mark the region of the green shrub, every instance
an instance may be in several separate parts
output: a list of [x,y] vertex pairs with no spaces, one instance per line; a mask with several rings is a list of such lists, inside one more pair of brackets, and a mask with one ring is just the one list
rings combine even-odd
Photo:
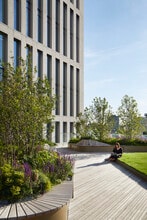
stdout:
[[61,183],[62,181],[72,177],[73,173],[72,169],[74,161],[68,156],[61,156],[58,152],[42,150],[33,156],[24,156],[24,161],[20,160],[14,160],[12,164],[4,163],[0,168],[0,200],[5,200],[9,202],[12,202],[20,200],[28,199],[43,193],[51,189],[51,187],[55,184]]
[[24,173],[21,171],[14,170],[12,166],[10,164],[6,164],[2,167],[0,167],[0,199],[2,200],[6,200],[11,201],[19,199],[23,197],[23,192],[22,190],[23,186],[25,183]]

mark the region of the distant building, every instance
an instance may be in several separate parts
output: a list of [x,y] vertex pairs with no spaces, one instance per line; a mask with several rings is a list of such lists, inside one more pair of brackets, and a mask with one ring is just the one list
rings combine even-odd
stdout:
[[[55,115],[54,127],[55,129],[50,138],[54,142],[62,144],[67,143],[74,133],[74,121],[79,112],[82,112],[84,107],[83,81],[83,14],[84,10],[83,8],[84,0],[0,0],[0,61],[8,62],[12,62],[12,56],[14,59],[14,66],[18,66],[18,57],[24,58],[25,60],[30,51],[32,55],[33,65],[37,67],[36,79],[38,77],[44,78],[46,76],[51,83],[53,93],[57,96],[58,100],[56,104]],[[3,70],[0,65],[0,78],[1,80]],[[48,125],[46,129],[50,129],[50,125]]]

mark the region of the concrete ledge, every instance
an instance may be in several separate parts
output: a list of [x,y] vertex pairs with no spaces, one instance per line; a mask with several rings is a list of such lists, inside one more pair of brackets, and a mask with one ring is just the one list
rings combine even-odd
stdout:
[[[79,152],[112,152],[112,151],[114,147],[114,144],[113,146],[111,145],[107,146],[103,145],[105,146],[100,145],[102,146],[98,146],[84,145],[86,146],[78,145],[73,143],[69,143],[68,146],[69,149],[72,149]],[[121,146],[123,150],[123,152],[147,152],[147,146],[131,146],[121,145]]]
[[112,152],[114,146],[82,146],[74,144],[71,144],[71,142],[68,146],[68,148],[72,149],[79,152]]
[[144,174],[135,169],[127,164],[123,162],[118,159],[116,162],[117,163],[122,166],[126,169],[128,170],[137,176],[142,179],[146,182],[147,182],[147,175]]
[[16,220],[21,219],[21,220],[25,219],[30,220],[67,220],[68,218],[68,207],[70,200],[73,196],[73,182],[72,180],[70,181],[65,181],[62,183],[54,187],[48,192],[41,196],[36,199],[31,200],[23,202],[16,203],[5,205],[0,204],[0,219],[6,220],[7,219],[11,219]]
[[122,145],[123,151],[126,152],[147,152],[147,146],[132,146]]

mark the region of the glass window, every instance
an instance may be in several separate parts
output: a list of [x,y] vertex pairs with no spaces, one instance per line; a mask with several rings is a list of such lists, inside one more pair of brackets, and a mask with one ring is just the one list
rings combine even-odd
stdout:
[[72,122],[70,122],[70,139],[74,137],[74,123]]
[[6,54],[7,48],[6,50],[7,45],[6,40],[7,40],[6,35],[1,32],[0,33],[0,49],[1,47],[0,52],[0,82],[2,80],[3,70],[2,63],[5,62],[6,62]]
[[70,58],[73,59],[73,47],[74,39],[73,35],[74,27],[74,14],[72,9],[70,9]]
[[63,122],[63,142],[67,142],[67,122]]
[[38,65],[37,68],[38,78],[41,78],[42,80],[43,76],[42,71],[43,59],[43,55],[42,51],[38,50],[37,53],[38,53],[37,64]]
[[78,116],[80,112],[80,96],[79,98],[80,92],[80,78],[79,69],[76,69],[76,116]]
[[33,59],[32,52],[32,46],[28,45],[26,45],[26,56],[27,66],[28,74],[32,74],[32,57]]
[[55,125],[55,141],[56,143],[60,143],[60,122],[56,122]]
[[51,48],[52,48],[52,1],[51,0],[47,0],[47,46]]
[[7,0],[0,0],[0,22],[7,23]]
[[42,0],[38,0],[38,6],[37,10],[38,14],[37,13],[38,18],[37,16],[38,25],[38,29],[37,32],[38,42],[41,42],[42,44],[43,34],[43,21],[42,17],[43,17],[42,7],[43,1]]
[[63,53],[66,57],[67,53],[67,6],[64,2],[63,9]]
[[14,29],[20,31],[21,29],[21,15],[20,11],[21,7],[20,8],[21,1],[19,0],[14,0]]
[[28,45],[26,45],[26,59],[30,58],[32,61],[32,46]]
[[60,0],[56,0],[56,51],[59,52],[60,52]]
[[63,63],[63,115],[67,115],[67,64],[65,63]]
[[19,66],[20,54],[20,41],[16,39],[14,39],[14,67],[17,68],[15,67]]
[[59,115],[60,113],[60,62],[57,58],[56,61],[55,65],[56,65],[55,69],[56,73],[55,78],[56,76],[55,83],[55,88],[57,100],[56,101],[56,115]]
[[32,37],[32,0],[26,0],[26,34],[27,36]]
[[79,62],[79,17],[77,14],[76,19],[76,61]]
[[76,0],[76,6],[79,10],[80,8],[80,1],[78,0]]
[[51,85],[52,75],[52,57],[49,55],[47,55],[47,78],[49,81]]
[[74,80],[73,82],[74,78],[74,70],[73,66],[70,66],[70,116],[73,116],[74,114]]

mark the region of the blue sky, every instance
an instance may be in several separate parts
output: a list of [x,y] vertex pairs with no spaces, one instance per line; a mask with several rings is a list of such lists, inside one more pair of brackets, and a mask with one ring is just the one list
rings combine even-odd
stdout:
[[147,111],[147,0],[84,0],[84,99],[85,107],[90,105],[95,97],[99,97],[103,98],[105,97],[111,106],[114,113],[116,113],[116,111],[121,104],[121,100],[125,95],[132,96],[137,101],[139,113],[143,116]]

